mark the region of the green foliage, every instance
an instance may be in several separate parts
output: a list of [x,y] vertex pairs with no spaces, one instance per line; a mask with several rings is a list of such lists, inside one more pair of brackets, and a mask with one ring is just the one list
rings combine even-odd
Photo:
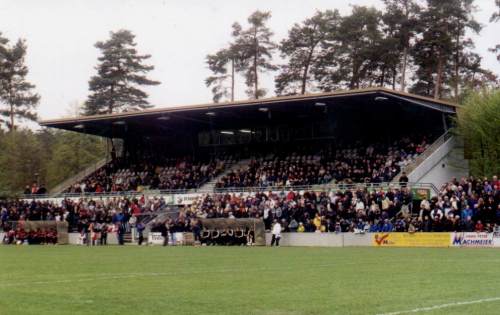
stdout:
[[151,107],[147,100],[147,94],[138,88],[141,86],[150,85],[158,85],[160,82],[148,79],[145,74],[155,68],[152,66],[143,64],[143,62],[151,57],[150,55],[139,55],[135,47],[137,45],[134,41],[135,36],[129,30],[118,30],[120,31],[110,33],[111,38],[104,42],[96,42],[95,47],[101,50],[102,54],[98,59],[99,63],[97,67],[97,75],[92,77],[89,82],[89,86],[90,94],[85,104],[85,110],[84,114],[88,115],[130,111],[145,109]]
[[95,162],[106,156],[106,146],[105,139],[73,132],[63,131],[54,132],[54,139],[52,146],[51,158],[46,162],[47,176],[47,184],[51,187],[56,185]]
[[475,20],[472,14],[474,10],[474,0],[453,0],[449,1],[427,0],[427,7],[421,14],[420,30],[421,34],[412,50],[412,54],[417,68],[414,78],[416,81],[411,90],[412,92],[437,98],[448,98],[452,95],[457,99],[462,82],[460,72],[467,65],[465,56],[474,46],[472,40],[465,38],[466,31],[470,31],[478,33],[481,29],[481,25]]
[[466,151],[470,153],[471,159],[471,173],[476,176],[487,176],[498,175],[500,172],[500,90],[482,90],[484,91],[470,93],[464,102],[463,107],[458,112],[457,121],[458,131],[465,141]]
[[279,75],[275,78],[276,94],[281,95],[302,94],[306,93],[307,87],[312,84],[313,79],[311,73],[317,72],[317,67],[321,65],[320,59],[323,51],[322,48],[326,46],[326,39],[336,32],[340,22],[340,15],[338,10],[321,12],[319,11],[312,17],[307,19],[300,24],[295,24],[289,32],[288,37],[281,42],[279,47],[282,58],[288,61],[287,64],[281,65]]
[[26,185],[29,185],[36,181],[48,188],[52,187],[104,157],[106,152],[106,146],[104,140],[98,137],[80,134],[75,132],[44,130],[35,133],[28,129],[20,129],[7,132],[0,132],[0,192],[7,192],[11,194],[21,193]]
[[48,159],[47,155],[48,151],[42,146],[37,137],[32,131],[25,129],[21,130],[14,130],[7,133],[2,133],[0,140],[0,191],[6,191],[14,193],[18,193],[22,191],[25,185],[29,185],[36,180],[37,174],[42,180],[45,176],[45,170],[42,163]]
[[[405,91],[406,83],[406,74],[409,61],[409,52],[412,46],[412,40],[416,37],[419,20],[422,9],[419,3],[414,0],[384,0],[386,8],[382,18],[384,24],[383,28],[385,35],[382,46],[386,51],[383,57],[385,62],[383,69],[389,68],[391,70],[393,79],[392,84],[394,89],[397,73],[396,68],[400,62],[400,90]],[[385,84],[383,75],[380,84]]]
[[[396,88],[397,83],[403,92],[409,84],[409,91],[416,94],[459,101],[464,91],[498,86],[497,75],[481,66],[481,57],[473,51],[474,43],[469,33],[479,33],[482,27],[474,18],[476,0],[452,0],[448,1],[434,0],[383,0],[385,7],[382,11],[366,6],[353,6],[350,14],[342,16],[336,11],[321,11],[299,24],[294,24],[278,47],[285,63],[276,68],[271,62],[276,45],[271,41],[272,31],[265,25],[271,13],[257,11],[248,18],[250,28],[244,29],[238,22],[233,25],[233,40],[229,46],[206,58],[212,74],[205,82],[211,89],[216,101],[234,94],[234,72],[245,75],[249,98],[263,97],[265,90],[259,88],[259,73],[279,69],[279,73],[275,78],[275,91],[277,95],[303,94],[309,89],[313,90],[328,91],[345,88],[352,89],[376,86]],[[491,18],[492,22],[500,20],[499,15],[496,11]],[[231,93],[225,82],[231,77]],[[491,50],[499,53],[499,45]],[[496,0],[496,4],[500,7],[500,2]]]
[[325,51],[320,60],[321,64],[317,68],[315,72],[315,77],[318,82],[320,88],[325,91],[330,91],[339,88],[346,87],[354,89],[373,85],[373,74],[376,70],[381,56],[379,50],[383,36],[380,26],[381,22],[381,12],[372,7],[358,6],[353,6],[352,14],[343,17],[337,32],[332,33],[326,43]]
[[16,125],[15,123],[16,119],[36,120],[36,116],[35,109],[40,99],[39,95],[33,92],[34,85],[25,80],[29,70],[25,64],[25,59],[27,48],[25,41],[20,39],[13,46],[8,46],[8,39],[2,38],[0,32],[0,112],[1,122],[5,123],[10,130],[15,129]]

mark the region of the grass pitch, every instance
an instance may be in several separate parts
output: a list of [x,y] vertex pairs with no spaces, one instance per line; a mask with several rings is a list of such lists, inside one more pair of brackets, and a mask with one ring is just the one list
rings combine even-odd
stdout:
[[0,314],[72,314],[272,314],[404,314],[408,311],[425,314],[500,314],[500,249],[405,249],[383,248],[284,248],[192,247],[134,247],[18,246],[0,246]]

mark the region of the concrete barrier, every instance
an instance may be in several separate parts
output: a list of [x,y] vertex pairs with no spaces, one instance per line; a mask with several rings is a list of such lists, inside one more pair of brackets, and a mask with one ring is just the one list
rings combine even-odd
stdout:
[[[74,245],[79,245],[80,243],[80,233],[68,233],[69,240],[69,244]],[[116,233],[108,233],[107,240],[107,244],[110,245],[118,245],[118,241]]]
[[343,233],[343,241],[344,247],[368,246],[372,246],[372,235],[368,233],[362,234],[347,233]]
[[[343,238],[342,234],[330,233],[282,233],[280,243],[281,246],[308,246],[331,247],[343,247]],[[270,233],[266,233],[266,245],[270,245],[272,234]]]

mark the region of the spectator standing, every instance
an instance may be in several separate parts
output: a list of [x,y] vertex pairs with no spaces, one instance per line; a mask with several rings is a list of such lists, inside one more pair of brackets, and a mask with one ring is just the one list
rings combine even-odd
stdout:
[[126,228],[125,223],[120,221],[119,223],[118,221],[117,237],[118,235],[118,244],[120,245],[124,245],[124,235],[126,231]]
[[104,222],[103,224],[102,222],[100,237],[100,245],[107,245],[107,241],[108,225]]
[[142,245],[143,241],[144,241],[144,237],[143,233],[146,227],[139,219],[138,222],[136,224],[136,229],[138,236],[138,244],[139,246]]
[[274,224],[272,228],[272,235],[271,246],[275,246],[273,245],[279,246],[279,244],[281,236],[281,230],[282,228],[280,223],[275,219],[274,222]]
[[160,225],[160,230],[161,234],[164,239],[163,244],[163,246],[167,246],[169,241],[169,224],[167,219],[163,224]]
[[409,180],[408,175],[407,177],[406,172],[402,172],[402,176],[401,174],[399,181],[401,183],[401,187],[407,187],[407,184]]

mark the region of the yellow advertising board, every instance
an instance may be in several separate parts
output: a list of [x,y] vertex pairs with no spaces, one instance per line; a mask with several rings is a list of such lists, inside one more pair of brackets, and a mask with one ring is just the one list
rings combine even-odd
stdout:
[[372,245],[376,247],[450,247],[450,233],[373,233],[372,236]]

